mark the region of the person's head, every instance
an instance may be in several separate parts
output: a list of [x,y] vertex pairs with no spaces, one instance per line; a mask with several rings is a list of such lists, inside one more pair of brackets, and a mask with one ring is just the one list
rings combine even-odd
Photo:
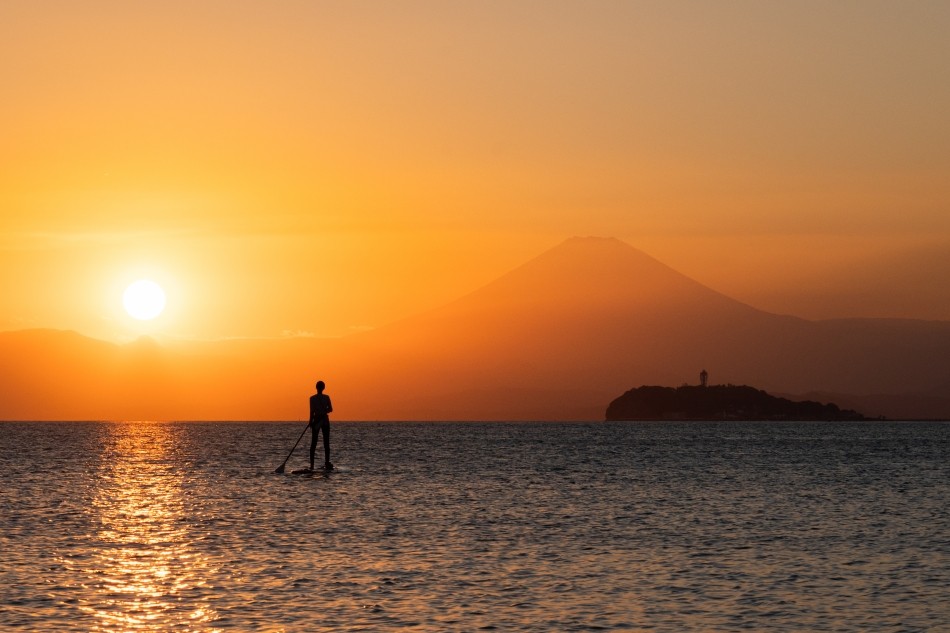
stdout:
[[318,392],[322,393],[325,389],[325,385],[324,381],[321,380],[316,383],[316,388]]

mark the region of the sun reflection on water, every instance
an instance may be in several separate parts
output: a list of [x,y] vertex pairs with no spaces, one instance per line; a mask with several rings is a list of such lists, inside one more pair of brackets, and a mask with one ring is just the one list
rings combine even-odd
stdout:
[[97,475],[97,491],[90,509],[100,526],[98,533],[99,548],[84,571],[95,597],[80,607],[95,618],[94,631],[114,633],[165,630],[208,632],[219,631],[211,623],[218,617],[210,602],[214,590],[205,581],[211,574],[208,561],[194,548],[184,505],[183,485],[185,475],[179,455],[181,451],[174,426],[158,423],[110,424],[111,437],[106,442],[103,465]]

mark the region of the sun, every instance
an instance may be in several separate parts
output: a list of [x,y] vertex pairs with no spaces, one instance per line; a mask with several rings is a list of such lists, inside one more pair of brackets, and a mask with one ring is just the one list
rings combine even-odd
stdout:
[[145,279],[141,279],[130,284],[123,293],[123,304],[129,315],[138,320],[151,320],[159,316],[164,310],[166,303],[165,291],[155,282]]

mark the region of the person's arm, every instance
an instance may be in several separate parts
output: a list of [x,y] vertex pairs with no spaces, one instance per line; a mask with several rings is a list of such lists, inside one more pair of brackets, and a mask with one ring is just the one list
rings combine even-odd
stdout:
[[331,401],[329,397],[330,396],[326,396],[326,413],[328,414],[333,411],[333,409]]

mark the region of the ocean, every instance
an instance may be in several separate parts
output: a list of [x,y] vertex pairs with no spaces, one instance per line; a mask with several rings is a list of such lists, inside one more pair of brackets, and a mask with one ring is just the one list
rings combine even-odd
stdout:
[[0,423],[0,630],[91,632],[186,631],[670,631],[950,631],[950,423],[374,423],[333,423],[334,473],[304,477],[288,473],[307,464],[308,433],[288,463],[287,474],[275,474],[304,423],[7,423]]

